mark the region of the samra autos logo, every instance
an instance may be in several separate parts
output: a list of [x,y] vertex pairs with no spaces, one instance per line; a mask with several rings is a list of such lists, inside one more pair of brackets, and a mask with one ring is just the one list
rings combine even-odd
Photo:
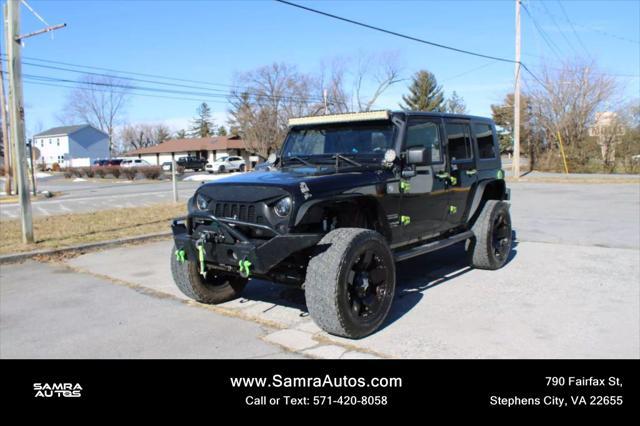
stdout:
[[33,383],[33,389],[35,394],[35,398],[78,398],[82,396],[82,386],[78,383]]

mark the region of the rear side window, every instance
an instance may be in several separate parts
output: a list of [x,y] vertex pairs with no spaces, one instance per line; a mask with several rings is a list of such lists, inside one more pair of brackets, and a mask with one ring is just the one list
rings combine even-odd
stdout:
[[442,161],[441,146],[441,142],[438,123],[426,121],[413,121],[409,123],[407,130],[406,143],[406,149],[418,147],[424,147],[431,150],[431,155],[432,163],[438,163]]
[[469,126],[465,124],[453,123],[447,123],[446,126],[448,140],[449,152],[452,161],[461,161],[473,159],[473,154]]
[[480,159],[491,159],[496,158],[496,155],[493,142],[494,141],[493,132],[492,126],[485,124],[475,124],[474,127],[475,134],[478,146],[478,154]]

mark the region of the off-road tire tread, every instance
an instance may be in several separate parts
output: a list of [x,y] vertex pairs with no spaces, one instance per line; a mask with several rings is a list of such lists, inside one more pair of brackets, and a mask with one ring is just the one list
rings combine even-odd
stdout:
[[[321,328],[331,334],[353,338],[364,337],[359,331],[350,329],[342,316],[338,307],[339,277],[341,270],[346,267],[347,259],[345,255],[349,250],[371,239],[377,239],[386,246],[386,242],[383,236],[374,231],[360,228],[338,228],[326,234],[318,244],[319,249],[327,249],[312,257],[308,264],[305,283],[305,296],[307,307],[312,318]],[[395,279],[395,264],[393,260],[389,266],[392,270],[392,275]],[[392,293],[395,288],[395,280],[392,289]]]
[[248,280],[246,278],[229,276],[228,281],[214,290],[207,287],[203,284],[195,262],[187,260],[181,263],[176,260],[175,253],[176,249],[174,246],[171,253],[171,271],[175,283],[182,293],[188,297],[201,303],[210,304],[217,304],[232,300],[240,296]]
[[480,214],[473,225],[472,230],[475,236],[470,243],[469,248],[471,261],[471,265],[477,269],[496,270],[503,266],[505,262],[498,261],[493,254],[491,244],[494,214],[501,209],[506,209],[509,215],[509,204],[502,201],[496,200],[487,200],[484,205]]

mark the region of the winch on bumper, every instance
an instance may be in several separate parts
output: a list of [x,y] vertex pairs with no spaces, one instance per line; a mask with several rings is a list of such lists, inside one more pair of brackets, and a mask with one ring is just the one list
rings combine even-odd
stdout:
[[[176,255],[180,260],[198,262],[202,264],[201,268],[212,268],[229,272],[234,272],[246,277],[250,275],[266,275],[277,265],[292,254],[315,245],[322,239],[322,234],[298,234],[292,233],[280,234],[274,229],[266,225],[246,222],[228,218],[219,218],[208,212],[200,211],[192,211],[186,216],[172,220],[172,229],[176,250]],[[252,239],[242,232],[242,228],[260,229],[266,235],[272,237],[268,239]]]

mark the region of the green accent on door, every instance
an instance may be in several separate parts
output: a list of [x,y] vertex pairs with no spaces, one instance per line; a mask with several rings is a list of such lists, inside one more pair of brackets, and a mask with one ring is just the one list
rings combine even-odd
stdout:
[[453,205],[450,205],[449,208],[449,213],[452,214],[456,214],[457,212],[457,207]]

